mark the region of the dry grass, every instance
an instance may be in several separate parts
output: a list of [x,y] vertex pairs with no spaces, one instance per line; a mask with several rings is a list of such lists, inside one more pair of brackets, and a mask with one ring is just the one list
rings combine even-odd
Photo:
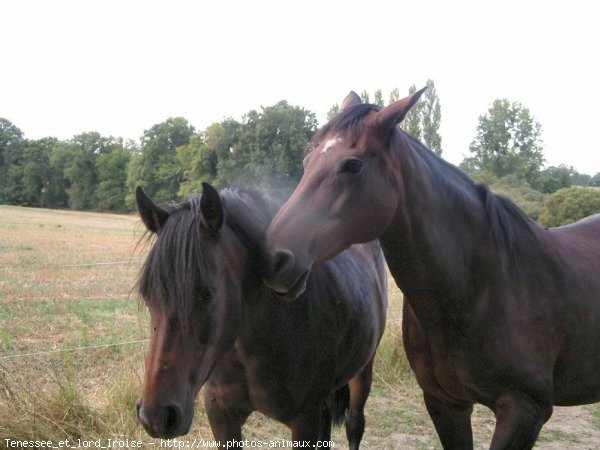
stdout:
[[[146,344],[140,343],[84,350],[65,351],[74,348],[144,339],[148,337],[148,314],[131,292],[144,251],[133,252],[139,238],[138,219],[132,216],[42,210],[0,206],[0,448],[6,439],[140,439],[147,443],[160,443],[149,438],[138,424],[134,412],[134,404],[140,390]],[[440,447],[402,348],[401,319],[401,294],[390,279],[390,305],[388,323],[376,360],[373,391],[367,405],[367,428],[363,441],[364,449],[427,449]],[[289,430],[259,414],[253,414],[243,430],[246,439],[289,439]],[[541,436],[539,448],[575,448],[589,441],[578,441],[574,432],[549,424]],[[485,448],[493,429],[493,415],[483,408],[477,408],[474,417],[474,432],[477,448]],[[190,437],[208,439],[212,437],[200,400]],[[597,431],[600,425],[597,406],[582,410],[582,423]],[[336,429],[333,437],[337,448],[347,448],[344,430]],[[127,261],[127,264],[64,267],[70,265],[107,262]],[[49,351],[53,353],[6,359],[1,356]]]

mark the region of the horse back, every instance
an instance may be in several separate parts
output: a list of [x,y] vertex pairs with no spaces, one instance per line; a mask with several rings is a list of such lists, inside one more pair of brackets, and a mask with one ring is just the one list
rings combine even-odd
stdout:
[[559,261],[562,271],[561,291],[556,296],[563,336],[561,350],[557,358],[554,371],[555,394],[555,404],[570,405],[598,401],[600,397],[600,378],[596,375],[600,369],[600,302],[600,213],[569,225],[548,230],[549,239],[559,257]]
[[[595,279],[599,279],[598,283],[598,287],[600,287],[600,254],[600,213],[583,219],[575,223],[557,228],[550,228],[547,232],[564,268],[568,272],[572,272],[576,278],[584,277],[588,276]],[[599,295],[598,290],[595,295]]]
[[598,237],[598,233],[600,230],[600,214],[596,214],[584,218],[574,223],[554,228],[548,229],[558,234],[573,234],[591,238]]

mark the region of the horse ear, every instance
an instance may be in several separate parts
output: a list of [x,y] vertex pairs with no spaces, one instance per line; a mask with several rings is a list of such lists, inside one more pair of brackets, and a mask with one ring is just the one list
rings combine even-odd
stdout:
[[341,110],[345,110],[353,106],[354,106],[358,105],[362,103],[361,99],[356,92],[352,91],[350,91],[350,92],[345,98],[342,103],[341,108]]
[[169,217],[169,213],[155,204],[147,195],[139,185],[136,189],[136,202],[137,208],[143,222],[148,230],[156,234],[161,230]]
[[221,197],[217,190],[213,186],[206,182],[202,182],[203,191],[200,204],[203,223],[211,230],[215,232],[219,231],[223,223],[224,218],[224,214]]
[[373,116],[372,123],[373,126],[381,130],[386,135],[390,133],[395,127],[397,125],[403,121],[406,115],[416,103],[427,88],[427,86],[412,94],[385,107],[379,111]]

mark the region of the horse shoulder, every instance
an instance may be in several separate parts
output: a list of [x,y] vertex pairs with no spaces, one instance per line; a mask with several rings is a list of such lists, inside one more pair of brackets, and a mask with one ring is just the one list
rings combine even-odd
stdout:
[[376,325],[381,327],[381,334],[385,325],[387,306],[387,270],[381,248],[377,240],[362,244],[355,244],[331,262],[338,266],[338,273],[341,290],[347,292],[346,301],[351,310],[361,312],[377,319]]

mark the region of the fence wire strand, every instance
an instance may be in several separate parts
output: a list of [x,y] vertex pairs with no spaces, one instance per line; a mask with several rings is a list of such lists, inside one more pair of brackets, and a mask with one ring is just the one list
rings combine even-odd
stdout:
[[[32,352],[4,355],[0,355],[0,360],[6,360],[42,356],[53,354],[68,352],[100,349],[121,346],[137,344],[148,342],[149,338],[136,340],[86,346],[63,349],[59,349],[37,352]],[[120,265],[135,265],[134,261],[129,260],[127,261],[116,261],[59,265],[55,265],[35,266],[23,268],[0,268],[0,272],[23,272],[47,269],[56,269],[99,266]],[[15,300],[44,300],[55,299],[59,300],[80,299],[107,298],[102,296],[94,297],[77,297],[73,296],[63,297],[23,297]],[[131,293],[118,296],[109,296],[108,299],[114,299],[131,298]]]
[[99,349],[120,346],[130,345],[148,342],[149,338],[144,339],[128,341],[105,344],[101,344],[95,345],[78,347],[66,349],[58,349],[46,351],[38,352],[21,353],[19,354],[4,355],[0,356],[0,360],[5,360],[29,357],[43,356],[53,354],[68,352],[87,350],[94,349]]
[[99,266],[118,265],[126,265],[128,264],[134,266],[135,262],[133,261],[113,261],[111,262],[85,263],[78,264],[58,265],[35,266],[23,268],[0,268],[0,272],[19,272],[40,270],[49,268],[56,269],[68,268],[85,267]]

